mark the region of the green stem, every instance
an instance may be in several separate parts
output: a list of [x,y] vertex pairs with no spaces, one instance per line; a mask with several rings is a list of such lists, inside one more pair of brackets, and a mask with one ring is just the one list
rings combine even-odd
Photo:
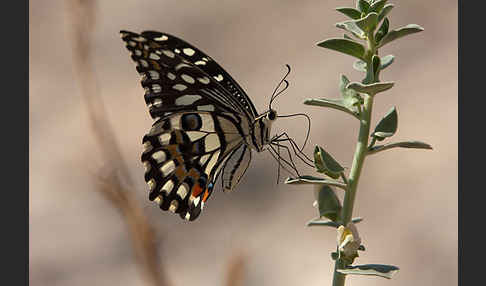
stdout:
[[[358,184],[363,166],[368,150],[368,141],[369,137],[374,94],[364,95],[364,103],[363,110],[360,114],[360,124],[358,140],[348,180],[348,188],[345,194],[341,216],[342,225],[346,226],[351,221]],[[367,38],[368,47],[365,54],[367,65],[367,73],[366,78],[370,80],[369,84],[376,82],[376,80],[372,66],[372,57],[377,52],[373,33],[368,33]],[[333,282],[332,286],[344,286],[345,282],[345,275],[341,273],[337,272],[337,268],[346,267],[341,259],[336,259],[335,264]]]

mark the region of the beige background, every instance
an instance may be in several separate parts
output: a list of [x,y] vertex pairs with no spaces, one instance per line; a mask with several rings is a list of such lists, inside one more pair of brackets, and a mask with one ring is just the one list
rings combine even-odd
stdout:
[[[327,228],[306,228],[305,223],[316,215],[311,186],[275,185],[277,164],[268,153],[255,154],[251,167],[238,190],[233,194],[214,193],[200,218],[195,223],[186,223],[176,216],[161,212],[147,200],[142,166],[140,162],[141,138],[151,124],[135,68],[118,35],[120,28],[136,31],[154,29],[177,35],[205,51],[222,65],[245,89],[260,112],[266,107],[272,90],[285,72],[284,64],[291,64],[290,89],[275,102],[279,113],[305,112],[312,117],[311,141],[306,150],[311,153],[315,144],[323,146],[346,166],[350,166],[357,133],[357,122],[344,113],[303,105],[302,101],[309,97],[336,97],[339,74],[344,73],[353,80],[361,80],[361,74],[352,69],[353,58],[314,46],[315,42],[330,37],[340,36],[344,33],[332,25],[345,19],[333,7],[353,5],[353,1],[166,1],[128,1],[99,1],[93,54],[102,95],[108,114],[136,185],[136,196],[163,238],[161,254],[172,285],[222,285],[228,262],[234,254],[243,253],[246,258],[245,285],[331,285],[333,264],[328,253],[335,248],[335,231]],[[399,131],[393,140],[422,140],[433,145],[434,151],[392,150],[367,159],[360,185],[354,215],[366,218],[358,226],[366,249],[356,263],[387,263],[397,265],[402,269],[391,281],[382,278],[349,276],[349,285],[457,285],[457,1],[410,1],[390,1],[396,5],[391,14],[391,28],[416,22],[425,28],[425,32],[389,44],[382,51],[382,55],[393,53],[396,57],[395,63],[382,73],[382,79],[396,81],[396,85],[391,91],[379,95],[375,103],[374,123],[394,105],[398,107]],[[147,285],[135,264],[125,225],[120,216],[93,188],[93,172],[103,165],[91,133],[72,65],[72,48],[66,2],[58,0],[30,2],[30,285]],[[277,122],[275,132],[286,130],[299,141],[304,135],[303,121],[286,119]],[[314,171],[301,165],[303,172],[314,176]]]

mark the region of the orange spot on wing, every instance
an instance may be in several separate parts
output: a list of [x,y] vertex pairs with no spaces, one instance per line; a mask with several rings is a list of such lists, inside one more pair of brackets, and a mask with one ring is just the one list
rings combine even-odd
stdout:
[[208,189],[206,189],[202,199],[203,203],[204,201],[205,203],[208,198],[210,193]]
[[193,188],[192,195],[195,197],[199,196],[201,194],[203,190],[204,189],[200,187],[199,184],[194,184]]

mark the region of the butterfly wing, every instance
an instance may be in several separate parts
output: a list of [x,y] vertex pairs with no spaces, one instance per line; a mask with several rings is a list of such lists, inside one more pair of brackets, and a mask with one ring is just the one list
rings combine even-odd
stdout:
[[234,190],[246,172],[251,160],[251,149],[247,145],[243,144],[232,152],[228,159],[223,166],[222,177],[223,191],[230,191]]
[[[239,155],[235,152],[245,145],[245,138],[249,132],[249,123],[253,115],[243,100],[237,98],[218,81],[218,77],[207,73],[223,72],[222,68],[198,50],[179,39],[163,34],[156,38],[154,32],[138,34],[122,30],[121,35],[132,58],[137,64],[137,71],[142,75],[142,85],[145,90],[145,99],[152,117],[156,120],[151,129],[143,138],[144,149],[142,160],[145,167],[145,179],[150,189],[149,198],[159,204],[161,209],[171,211],[190,221],[197,218],[210,195],[221,169],[229,159]],[[188,48],[194,51],[193,55],[204,56],[205,69],[201,69],[196,61],[188,61]],[[228,76],[229,81],[222,84],[231,83],[232,79]],[[239,86],[233,85],[236,91]],[[206,66],[212,67],[209,71]]]
[[234,120],[234,115],[224,114],[217,114],[213,112],[180,112],[160,119],[153,126],[149,133],[143,137],[144,151],[141,158],[145,168],[145,179],[150,188],[149,199],[157,202],[162,210],[169,210],[188,220],[193,220],[198,217],[205,203],[211,194],[214,186],[214,182],[225,163],[232,156],[234,151],[244,145],[243,139]]
[[[145,100],[151,115],[154,119],[162,117],[171,112],[185,110],[193,110],[223,112],[237,112],[246,117],[251,122],[254,118],[254,114],[248,110],[254,110],[254,106],[242,90],[217,63],[195,48],[179,39],[169,35],[159,33],[161,37],[156,37],[155,32],[145,32],[141,34],[125,31],[121,31],[121,36],[131,54],[132,59],[136,62],[138,71],[142,77],[141,83],[145,90]],[[187,55],[189,49],[194,52],[191,57]],[[196,55],[202,57],[199,61]],[[212,76],[215,72],[218,76]]]
[[236,99],[238,103],[240,103],[244,110],[250,118],[254,118],[258,116],[258,114],[252,102],[240,86],[217,62],[200,50],[185,41],[167,33],[162,33],[154,31],[145,31],[140,34],[146,38],[163,45],[170,47],[172,51],[173,51],[185,60],[194,64],[211,77],[215,79],[223,88],[231,94],[231,98]]

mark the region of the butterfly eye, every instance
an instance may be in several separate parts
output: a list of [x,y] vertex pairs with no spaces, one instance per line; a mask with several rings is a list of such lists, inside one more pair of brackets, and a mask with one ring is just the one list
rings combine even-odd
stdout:
[[268,119],[273,121],[274,120],[276,119],[277,115],[276,111],[274,110],[270,110],[270,112],[268,114]]

